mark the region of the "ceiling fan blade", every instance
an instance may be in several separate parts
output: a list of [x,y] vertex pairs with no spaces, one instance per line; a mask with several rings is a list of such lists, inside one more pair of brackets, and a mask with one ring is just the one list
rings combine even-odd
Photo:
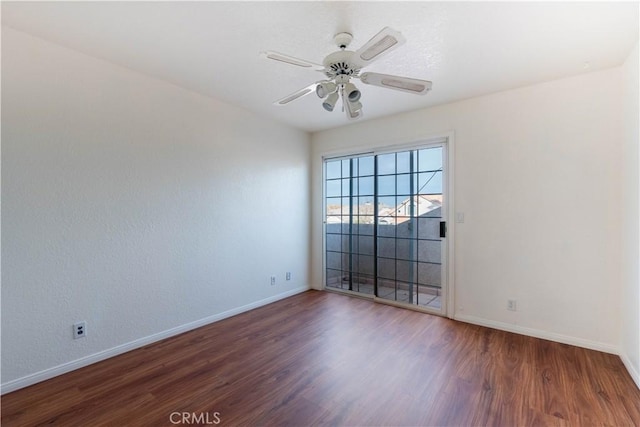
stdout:
[[297,58],[287,55],[272,51],[264,51],[266,52],[261,52],[260,56],[264,58],[286,63],[289,64],[311,69],[319,71],[324,71],[324,66],[320,64],[315,63],[302,59]]
[[293,93],[273,103],[276,105],[282,106],[294,101],[311,93],[314,93],[316,89],[317,83],[314,83]]
[[401,33],[388,27],[385,27],[359,49],[355,53],[354,51],[353,59],[361,68],[371,63],[405,43],[405,40]]
[[398,76],[370,72],[366,72],[360,75],[360,79],[363,83],[382,87],[406,92],[423,95],[430,91],[432,87],[432,82],[425,80],[416,79]]

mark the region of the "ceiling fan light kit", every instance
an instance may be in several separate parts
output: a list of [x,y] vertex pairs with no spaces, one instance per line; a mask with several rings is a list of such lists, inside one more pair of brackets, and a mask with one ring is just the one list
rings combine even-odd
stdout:
[[359,112],[362,108],[362,104],[359,102],[348,102],[349,107],[352,112]]
[[326,81],[322,82],[318,82],[317,85],[316,89],[316,93],[319,98],[324,98],[326,97],[337,90],[337,85],[334,83],[330,81]]
[[347,96],[348,100],[351,102],[355,102],[359,100],[361,96],[361,92],[356,88],[354,84],[349,82],[344,85],[344,92]]
[[343,110],[349,120],[354,120],[362,117],[361,92],[350,79],[358,79],[363,83],[410,93],[423,95],[432,89],[431,81],[377,73],[367,72],[360,74],[361,69],[402,45],[405,41],[401,33],[387,26],[356,51],[346,50],[353,38],[351,34],[344,32],[334,35],[334,41],[340,50],[332,53],[325,57],[322,65],[313,62],[272,51],[261,52],[261,57],[322,72],[327,79],[316,82],[285,97],[275,102],[276,105],[283,106],[315,91],[318,97],[324,100],[322,104],[323,108],[329,112],[333,111],[337,103],[338,99],[342,99]]
[[337,102],[339,97],[337,92],[333,92],[335,93],[331,93],[323,103],[322,105],[324,109],[330,112],[332,112]]

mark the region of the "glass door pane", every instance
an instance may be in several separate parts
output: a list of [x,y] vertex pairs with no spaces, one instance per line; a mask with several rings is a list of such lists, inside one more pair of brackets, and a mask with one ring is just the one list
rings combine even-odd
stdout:
[[326,274],[326,287],[374,295],[374,275],[375,263],[374,240],[374,156],[366,156],[357,158],[327,161],[325,165],[325,174],[326,216],[325,220]]
[[377,297],[409,304],[413,304],[441,311],[442,307],[442,244],[440,236],[440,222],[442,221],[443,189],[442,181],[443,165],[443,148],[439,146],[417,150],[411,150],[377,156],[379,174],[377,178],[380,191],[378,201],[377,228]]
[[442,292],[443,242],[440,236],[440,224],[443,219],[443,170],[444,146],[438,145],[425,148],[352,158],[325,161],[325,209],[326,287],[373,295],[381,298],[443,312]]

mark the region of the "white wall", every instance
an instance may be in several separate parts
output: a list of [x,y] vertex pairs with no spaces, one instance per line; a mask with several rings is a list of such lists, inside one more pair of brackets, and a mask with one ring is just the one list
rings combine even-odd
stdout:
[[[620,340],[620,259],[621,253],[620,198],[622,70],[616,68],[476,98],[312,134],[312,283],[315,288],[322,286],[322,191],[321,168],[323,154],[344,147],[385,146],[397,141],[418,140],[425,136],[453,131],[455,135],[455,211],[465,212],[465,224],[456,224],[455,245],[455,317],[463,320],[617,353]],[[518,312],[506,311],[507,298],[517,298]]]
[[[2,382],[4,392],[144,343],[308,288],[309,197],[309,136],[248,112],[4,27],[2,37]],[[87,320],[88,337],[72,340],[72,323]],[[268,276],[277,275],[278,285],[271,287]],[[292,281],[285,282],[285,271],[292,271]]]
[[640,165],[639,135],[640,131],[639,122],[640,111],[639,104],[639,48],[637,44],[623,65],[624,102],[624,123],[623,168],[623,194],[622,237],[623,247],[622,270],[623,274],[621,299],[622,327],[621,341],[622,359],[640,388],[640,278],[639,274],[640,252],[640,211],[639,207],[640,179],[639,171]]

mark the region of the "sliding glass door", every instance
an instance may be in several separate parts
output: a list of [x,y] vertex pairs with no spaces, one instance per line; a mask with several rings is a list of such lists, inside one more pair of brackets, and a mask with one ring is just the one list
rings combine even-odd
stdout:
[[438,144],[416,149],[325,160],[325,287],[354,292],[398,303],[419,306],[427,310],[444,313],[443,291],[444,241],[446,234],[446,225],[443,213],[446,208],[444,188],[446,144]]

